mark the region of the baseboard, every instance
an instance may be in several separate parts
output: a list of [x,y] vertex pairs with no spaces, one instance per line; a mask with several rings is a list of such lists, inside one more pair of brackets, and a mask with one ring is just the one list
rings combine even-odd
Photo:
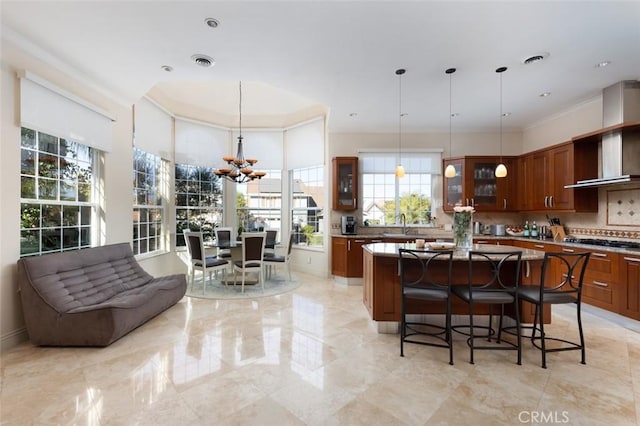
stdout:
[[28,340],[28,335],[26,327],[22,327],[22,328],[15,330],[0,337],[0,353],[4,352],[14,347],[23,342]]
[[346,285],[349,286],[362,286],[363,284],[363,278],[361,277],[343,277],[335,275],[333,277],[334,281],[340,284]]

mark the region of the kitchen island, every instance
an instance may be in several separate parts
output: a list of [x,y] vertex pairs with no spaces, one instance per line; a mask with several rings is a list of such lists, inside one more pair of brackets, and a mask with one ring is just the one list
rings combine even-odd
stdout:
[[[401,317],[401,288],[398,272],[399,248],[416,249],[415,243],[374,243],[363,246],[364,265],[363,288],[363,301],[369,313],[371,319],[377,322],[379,332],[395,332]],[[485,244],[474,244],[474,250],[497,251],[503,252],[512,251],[522,251],[522,276],[525,283],[531,276],[531,271],[539,270],[544,256],[544,251],[504,245],[500,246]],[[466,285],[468,281],[468,251],[462,250],[455,250],[453,257],[452,285]],[[422,301],[407,305],[407,313],[422,313],[445,314],[445,303]],[[520,310],[522,323],[533,323],[534,306],[528,303],[521,302]],[[452,314],[457,315],[465,315],[469,312],[467,305],[453,296],[452,301]],[[475,312],[479,314],[488,314],[488,307],[483,305],[477,307]],[[550,306],[545,306],[545,319],[551,319]]]

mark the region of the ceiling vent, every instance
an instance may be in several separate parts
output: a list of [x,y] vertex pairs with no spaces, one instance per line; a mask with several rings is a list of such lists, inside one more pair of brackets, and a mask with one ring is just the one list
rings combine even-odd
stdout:
[[211,67],[215,65],[215,61],[210,57],[206,55],[200,54],[196,54],[191,57],[192,60],[199,66],[206,68]]

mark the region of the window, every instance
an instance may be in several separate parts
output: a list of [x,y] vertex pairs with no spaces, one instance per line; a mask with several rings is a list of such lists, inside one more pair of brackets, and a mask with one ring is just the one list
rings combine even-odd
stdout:
[[23,127],[21,131],[21,247],[20,252],[21,256],[36,255],[90,247],[92,243],[94,205],[93,201],[94,175],[94,150],[86,145]]
[[281,229],[282,184],[280,170],[261,170],[266,172],[266,176],[261,179],[257,179],[246,183],[237,185],[237,198],[236,202],[237,216],[237,220],[239,231],[245,231],[252,232],[264,230],[265,228],[276,229]]
[[162,225],[164,214],[161,191],[162,185],[163,162],[160,157],[135,148],[134,147],[133,194],[133,249],[134,255],[142,254],[162,249]]
[[202,231],[205,241],[211,241],[214,237],[214,228],[222,223],[223,212],[222,203],[222,181],[214,172],[215,168],[181,164],[176,164],[175,171],[176,217],[176,246],[185,246],[183,231],[187,229],[194,231]]
[[403,152],[402,162],[406,172],[405,176],[399,179],[395,177],[395,168],[398,157],[395,153],[372,152],[360,153],[361,167],[363,219],[370,225],[388,225],[401,223],[401,214],[405,215],[407,224],[428,224],[431,220],[432,193],[433,189],[432,178],[434,174],[440,174],[440,152]]
[[294,235],[294,243],[320,247],[323,247],[323,231],[324,185],[324,166],[314,166],[305,168],[295,169],[291,171],[291,178],[292,210],[291,214],[292,224],[292,231]]

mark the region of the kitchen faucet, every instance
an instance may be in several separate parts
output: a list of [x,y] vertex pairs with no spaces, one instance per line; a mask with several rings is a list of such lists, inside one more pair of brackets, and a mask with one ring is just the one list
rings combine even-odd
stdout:
[[403,234],[407,234],[406,220],[406,216],[405,213],[401,213],[399,216],[401,220],[402,224],[402,232]]

